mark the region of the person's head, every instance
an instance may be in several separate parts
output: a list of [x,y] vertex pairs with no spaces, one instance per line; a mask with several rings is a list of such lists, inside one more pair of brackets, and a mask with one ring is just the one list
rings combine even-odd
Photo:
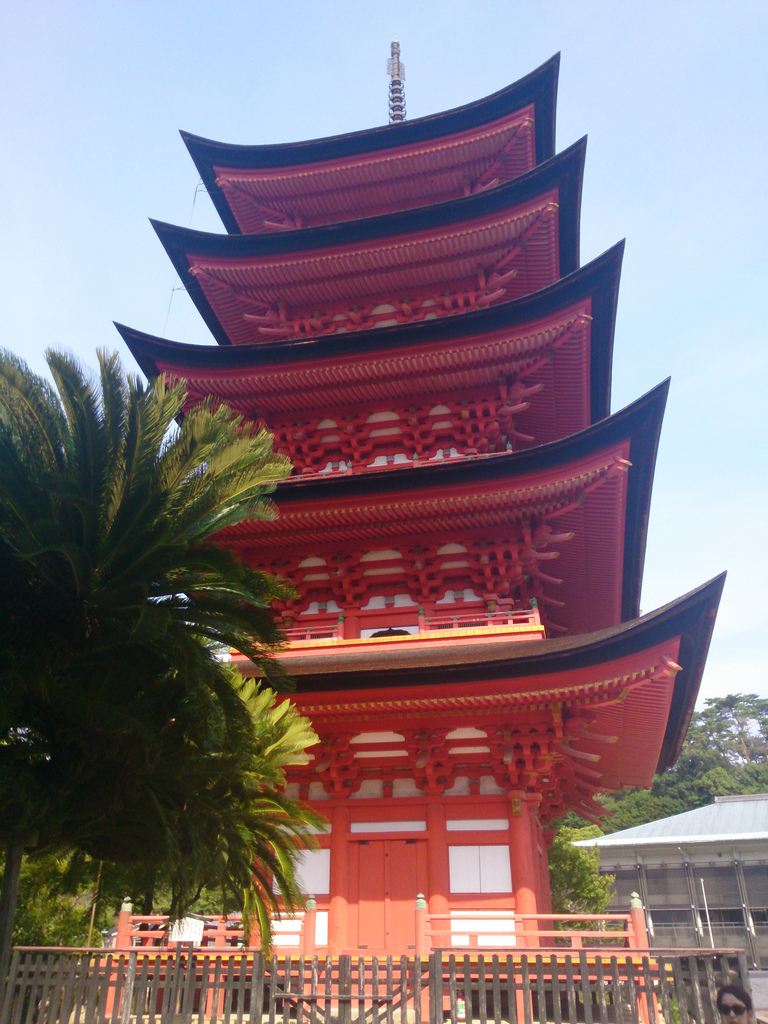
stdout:
[[729,984],[718,988],[716,1002],[717,1008],[723,1021],[729,1024],[745,1024],[751,1018],[753,1006],[751,997],[739,984]]

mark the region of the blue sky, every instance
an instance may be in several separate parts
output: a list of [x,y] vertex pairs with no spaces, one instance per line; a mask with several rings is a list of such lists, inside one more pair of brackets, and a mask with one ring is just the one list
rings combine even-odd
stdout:
[[96,347],[123,349],[111,320],[181,341],[207,342],[207,331],[185,294],[148,222],[148,216],[205,230],[223,230],[206,195],[195,195],[197,177],[177,129],[232,143],[285,142],[366,128],[386,122],[386,60],[393,35],[401,40],[409,117],[425,115],[485,96],[527,73],[559,50],[562,54],[558,109],[558,150],[589,134],[582,213],[582,263],[592,259],[622,237],[627,238],[615,343],[613,409],[621,408],[670,374],[672,385],[658,461],[647,550],[643,608],[650,611],[728,568],[729,576],[702,689],[703,697],[734,691],[768,693],[768,646],[762,601],[768,572],[766,456],[768,365],[766,320],[768,111],[765,52],[768,41],[768,4],[619,0],[486,0],[481,4],[446,2],[200,2],[31,1],[0,13],[2,188],[0,266],[1,342],[43,371],[43,352],[49,344],[71,349],[92,365]]

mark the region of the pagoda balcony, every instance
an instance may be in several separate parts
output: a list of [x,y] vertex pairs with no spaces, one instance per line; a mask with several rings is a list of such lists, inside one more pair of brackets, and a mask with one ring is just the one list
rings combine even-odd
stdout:
[[[397,620],[382,621],[381,611],[377,613],[375,622],[367,619],[374,618],[363,613],[317,624],[292,626],[284,629],[289,645],[287,650],[281,652],[281,659],[312,649],[330,647],[347,649],[377,645],[390,645],[401,646],[448,641],[456,643],[481,637],[490,641],[525,641],[545,639],[545,631],[538,608],[505,612],[489,612],[481,609],[428,616],[422,613],[418,618],[418,628],[403,628]],[[364,636],[371,628],[375,630],[374,635]]]

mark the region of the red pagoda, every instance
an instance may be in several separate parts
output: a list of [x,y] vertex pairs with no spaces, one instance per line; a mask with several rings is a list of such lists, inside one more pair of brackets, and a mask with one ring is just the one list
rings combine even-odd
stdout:
[[304,884],[317,900],[317,947],[321,952],[405,953],[414,946],[414,898],[424,892],[431,915],[551,911],[547,865],[548,826],[569,810],[596,819],[600,792],[649,783],[677,757],[695,703],[724,577],[649,615],[638,615],[652,479],[668,383],[610,415],[611,356],[623,244],[580,267],[579,216],[585,141],[554,155],[557,57],[501,93],[445,113],[405,122],[399,50],[393,53],[393,124],[368,131],[290,145],[234,146],[183,136],[228,233],[217,236],[155,223],[157,232],[218,345],[181,345],[118,326],[144,373],[188,380],[190,403],[212,394],[273,431],[276,449],[290,457],[295,471],[277,490],[278,518],[231,529],[226,541],[253,565],[291,578],[297,595],[276,609],[290,642],[279,657],[296,680],[294,702],[313,720],[320,742],[291,773],[289,789],[329,818],[329,829],[301,866]]

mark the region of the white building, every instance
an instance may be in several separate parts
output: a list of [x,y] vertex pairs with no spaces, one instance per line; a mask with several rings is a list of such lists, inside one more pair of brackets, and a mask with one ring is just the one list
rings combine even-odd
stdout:
[[574,845],[598,847],[602,873],[615,874],[616,896],[610,909],[623,912],[633,891],[639,892],[646,910],[650,943],[657,948],[684,947],[743,947],[754,967],[768,968],[768,794],[716,797],[714,804]]

